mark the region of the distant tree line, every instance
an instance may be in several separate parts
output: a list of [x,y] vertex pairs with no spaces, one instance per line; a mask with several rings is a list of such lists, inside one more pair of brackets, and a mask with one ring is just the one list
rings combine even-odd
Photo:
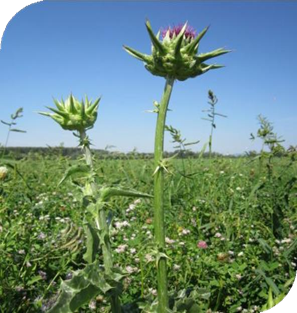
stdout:
[[[8,158],[19,160],[25,157],[29,157],[37,159],[41,157],[66,157],[72,159],[76,159],[81,156],[81,152],[79,148],[67,147],[62,146],[50,147],[8,147],[5,149],[3,157]],[[94,156],[99,159],[123,159],[153,159],[153,153],[149,153],[139,152],[135,150],[125,153],[117,151],[105,149],[94,149]],[[201,152],[196,152],[189,150],[177,150],[170,152],[164,151],[164,158],[169,158],[175,155],[177,159],[188,158],[196,158],[200,157]],[[224,155],[213,151],[211,157],[216,158],[216,157],[235,158],[244,156],[247,157],[254,157],[260,154],[255,150],[244,153],[246,154]],[[205,151],[202,155],[204,157],[208,157],[209,153]],[[278,157],[284,156],[286,153],[279,153]],[[0,151],[3,150],[3,147],[0,147]]]
[[[7,147],[4,154],[4,158],[12,158],[18,160],[28,156],[33,157],[39,158],[40,156],[49,157],[59,157],[57,156],[72,158],[70,159],[75,159],[81,156],[81,152],[79,148],[66,147],[62,146],[58,146],[56,147]],[[139,152],[135,150],[125,153],[122,152],[104,149],[94,149],[94,154],[96,158],[103,159],[153,159],[153,153],[149,153]],[[164,151],[164,157],[168,158],[176,155],[177,158],[198,158],[201,152],[194,152],[190,150],[183,151],[175,150],[177,151],[170,152]],[[212,155],[214,157],[222,157],[223,155],[219,153],[213,152]],[[202,155],[208,156],[207,151]],[[227,157],[236,157],[230,155]]]

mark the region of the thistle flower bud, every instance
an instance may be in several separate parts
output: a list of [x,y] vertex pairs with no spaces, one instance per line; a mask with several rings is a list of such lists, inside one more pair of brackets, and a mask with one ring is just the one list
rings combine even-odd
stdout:
[[186,23],[182,26],[178,26],[171,28],[162,31],[163,39],[159,39],[160,35],[160,31],[155,35],[152,30],[150,23],[147,20],[146,25],[152,44],[152,55],[146,55],[126,46],[123,47],[127,52],[136,58],[144,62],[146,69],[154,75],[167,78],[168,77],[182,81],[198,76],[212,69],[216,69],[222,67],[221,65],[212,64],[212,65],[205,64],[204,61],[229,52],[231,51],[222,48],[206,53],[197,55],[200,41],[208,30],[208,27],[196,36],[196,31]]
[[0,180],[4,180],[8,173],[8,169],[5,167],[0,167]]
[[97,112],[100,100],[100,97],[93,103],[89,101],[87,97],[83,100],[81,102],[71,95],[70,95],[68,99],[64,102],[63,98],[60,102],[58,100],[54,99],[55,104],[57,108],[46,107],[54,113],[42,112],[38,113],[50,117],[54,120],[61,125],[62,128],[66,130],[76,131],[80,131],[89,129],[93,127],[95,122],[97,118]]

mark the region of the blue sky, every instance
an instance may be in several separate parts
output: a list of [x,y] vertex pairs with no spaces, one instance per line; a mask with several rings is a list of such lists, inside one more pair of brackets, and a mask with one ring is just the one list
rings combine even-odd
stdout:
[[[211,71],[199,77],[175,84],[171,100],[167,123],[179,129],[188,140],[202,140],[193,150],[199,150],[208,139],[210,125],[201,119],[203,115],[202,110],[207,108],[207,92],[211,88],[219,99],[217,110],[227,115],[227,119],[218,119],[213,142],[214,150],[223,153],[239,153],[260,147],[259,142],[249,142],[250,133],[257,130],[257,115],[262,114],[272,121],[276,132],[286,140],[285,145],[296,144],[297,132],[296,86],[297,60],[296,56],[297,2],[198,2],[191,1],[131,2],[52,2],[48,1],[32,5],[19,12],[9,23],[4,34],[0,54],[0,119],[5,120],[19,107],[24,107],[24,117],[19,120],[18,128],[27,129],[27,134],[12,133],[9,146],[55,146],[62,142],[67,146],[77,146],[76,138],[70,132],[64,131],[53,121],[36,113],[52,105],[52,97],[67,97],[71,92],[79,99],[86,94],[93,99],[102,95],[97,122],[90,135],[96,148],[103,148],[107,145],[113,145],[120,151],[130,151],[136,147],[138,151],[151,152],[153,148],[156,115],[144,112],[151,109],[154,100],[160,100],[164,85],[164,79],[150,74],[139,61],[128,55],[122,48],[123,43],[145,53],[150,53],[150,42],[144,24],[146,17],[150,20],[154,30],[174,24],[187,22],[199,31],[208,25],[212,26],[201,42],[200,52],[206,52],[221,47],[233,49],[232,53],[217,58],[214,62],[226,65],[223,69]],[[6,127],[0,124],[0,143],[5,143]],[[165,148],[170,151],[173,146],[167,134]]]

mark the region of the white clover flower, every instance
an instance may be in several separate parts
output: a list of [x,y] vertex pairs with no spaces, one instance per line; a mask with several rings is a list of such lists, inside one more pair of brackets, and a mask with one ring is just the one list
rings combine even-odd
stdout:
[[117,253],[121,253],[125,252],[125,251],[128,246],[125,244],[121,244],[123,245],[119,245],[115,250]]
[[181,266],[180,265],[174,264],[173,267],[174,270],[179,270]]
[[214,235],[214,237],[219,238],[223,237],[222,236],[222,234],[218,232]]
[[283,243],[291,243],[292,240],[289,238],[285,238],[287,239],[284,239],[280,242]]
[[126,268],[125,268],[128,273],[131,274],[138,271],[139,270],[135,267],[130,266],[126,266]]
[[244,255],[245,254],[241,251],[242,252],[238,253],[238,257],[240,257]]
[[156,296],[157,294],[157,290],[152,288],[148,288],[150,289],[148,290],[152,295]]
[[0,180],[4,180],[8,173],[8,169],[6,167],[2,166],[1,168],[0,166]]
[[38,236],[38,239],[42,240],[46,238],[46,233],[45,235],[42,231]]
[[153,255],[147,254],[146,253],[145,258],[147,262],[151,262],[155,260],[154,259],[152,256]]
[[236,274],[235,277],[239,280],[243,279],[241,278],[243,277],[239,274]]
[[167,237],[166,236],[165,241],[167,244],[171,244],[175,243],[175,240],[171,239]]
[[130,251],[131,254],[135,254],[136,253],[136,249],[135,248],[131,248]]
[[95,300],[91,300],[89,304],[89,308],[92,310],[96,310],[96,301]]
[[190,230],[187,229],[183,229],[181,233],[182,235],[186,235],[190,233]]
[[124,227],[130,227],[130,224],[126,221],[122,221],[124,222],[115,222],[115,227],[118,229],[120,229]]

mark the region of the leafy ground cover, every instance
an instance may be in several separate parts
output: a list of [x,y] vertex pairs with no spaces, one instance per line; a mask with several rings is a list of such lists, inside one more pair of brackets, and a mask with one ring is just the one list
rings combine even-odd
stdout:
[[[252,162],[247,158],[230,159],[224,158],[174,160],[165,178],[166,239],[169,270],[168,274],[170,295],[180,299],[180,305],[189,293],[197,303],[196,312],[258,312],[267,303],[269,292],[274,299],[283,297],[289,291],[295,277],[297,258],[297,204],[296,165],[289,157],[277,158],[268,167],[256,161]],[[61,279],[71,278],[73,271],[83,267],[86,241],[82,229],[83,212],[80,194],[75,183],[80,183],[80,176],[72,183],[68,181],[63,185],[57,187],[67,168],[81,160],[72,161],[62,156],[46,157],[37,155],[29,156],[16,163],[10,160],[11,166],[5,179],[0,182],[0,312],[45,312],[55,300]],[[146,312],[153,312],[153,302],[156,298],[156,253],[153,242],[153,217],[152,200],[145,199],[116,198],[110,202],[108,218],[116,266],[124,268],[129,275],[125,278],[122,299],[126,312],[138,312],[140,307]],[[95,160],[95,168],[101,183],[116,185],[120,183],[145,193],[153,194],[153,162],[149,160],[132,160]],[[109,311],[105,296],[99,296],[79,312],[100,312]]]

